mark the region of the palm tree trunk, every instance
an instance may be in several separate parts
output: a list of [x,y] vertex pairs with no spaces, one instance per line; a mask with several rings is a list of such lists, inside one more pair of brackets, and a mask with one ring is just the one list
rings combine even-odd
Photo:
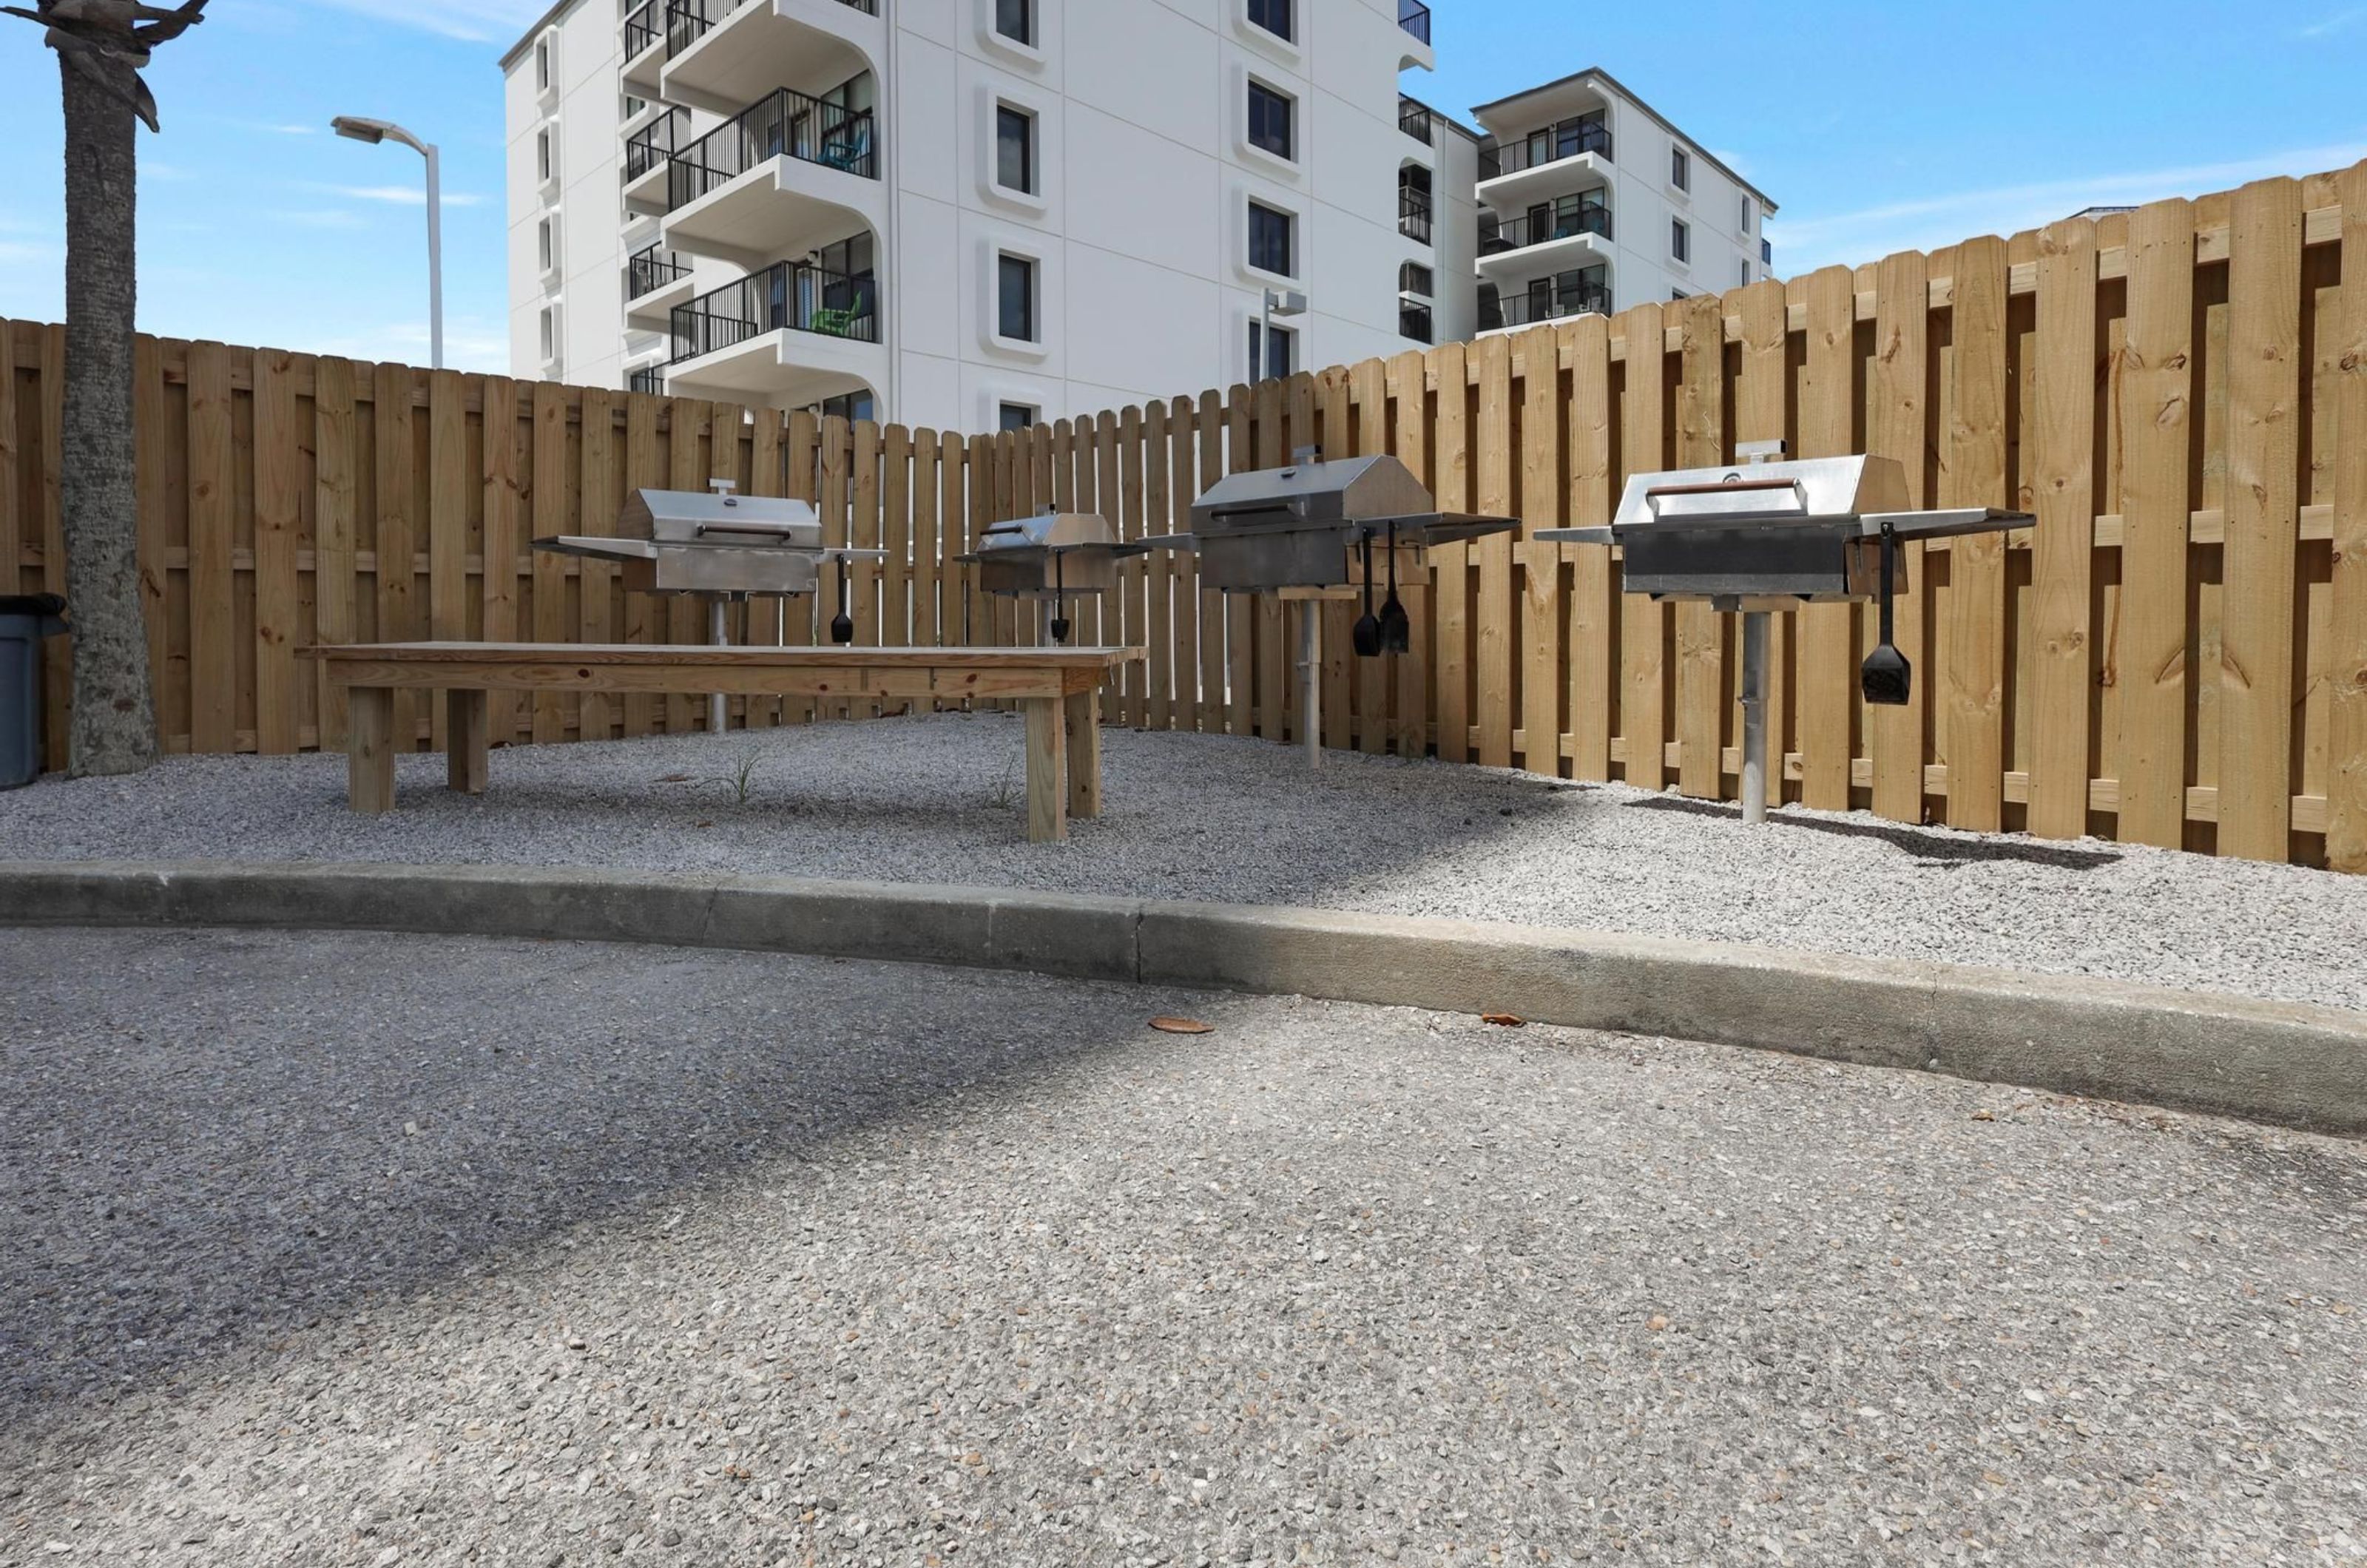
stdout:
[[131,403],[135,300],[136,121],[130,107],[61,59],[65,139],[66,273],[66,351],[61,484],[73,649],[72,771],[77,775],[127,773],[147,767],[156,756],[156,734],[137,547],[137,500]]

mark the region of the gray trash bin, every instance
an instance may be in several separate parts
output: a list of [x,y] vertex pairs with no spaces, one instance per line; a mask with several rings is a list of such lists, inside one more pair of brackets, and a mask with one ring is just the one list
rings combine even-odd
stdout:
[[62,633],[65,601],[54,594],[0,595],[0,788],[13,788],[31,783],[40,773],[42,734],[42,638]]

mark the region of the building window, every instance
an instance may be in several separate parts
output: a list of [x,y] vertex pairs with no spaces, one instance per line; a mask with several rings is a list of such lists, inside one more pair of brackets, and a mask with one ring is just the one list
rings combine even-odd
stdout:
[[1247,15],[1250,21],[1285,40],[1294,39],[1293,0],[1248,0]]
[[1296,276],[1293,250],[1294,217],[1252,200],[1249,205],[1249,265],[1254,268],[1284,276]]
[[1431,267],[1409,261],[1400,265],[1399,293],[1427,298],[1434,294],[1433,276]]
[[995,0],[995,30],[1002,36],[1025,46],[1034,47],[1036,40],[1035,19],[1035,0]]
[[836,417],[853,423],[875,420],[876,405],[873,394],[866,390],[838,395],[811,405],[811,412],[822,418]]
[[1754,208],[1751,197],[1746,193],[1739,197],[1740,218],[1740,232],[1746,236],[1750,233],[1754,218]]
[[1749,286],[1752,280],[1752,269],[1750,262],[1746,258],[1740,262],[1740,281],[1742,285]]
[[555,168],[555,152],[552,130],[547,127],[538,131],[537,141],[538,176],[541,182],[548,183],[553,178]]
[[551,68],[550,41],[547,38],[538,41],[535,51],[538,90],[547,92],[550,88],[552,80]]
[[996,112],[997,149],[996,183],[1008,189],[1032,195],[1037,186],[1035,177],[1035,116],[1005,105],[998,105]]
[[1036,263],[1025,257],[1004,254],[998,257],[998,333],[1004,338],[1032,343],[1037,340],[1036,315]]
[[1762,238],[1760,249],[1761,265],[1772,266],[1772,242]]
[[553,363],[558,359],[560,337],[558,307],[547,306],[539,312],[539,339],[542,361],[547,365]]
[[1676,262],[1688,263],[1690,258],[1690,227],[1682,219],[1671,219],[1670,254]]
[[541,270],[547,274],[554,270],[557,255],[557,246],[554,220],[545,216],[538,223],[538,253]]
[[1027,430],[1039,423],[1039,411],[1034,405],[1006,401],[999,405],[999,430],[1006,432],[1018,432]]
[[1283,160],[1295,160],[1293,128],[1294,104],[1291,98],[1252,80],[1248,85],[1249,141],[1254,146]]
[[1672,148],[1670,184],[1679,191],[1690,191],[1690,161],[1688,153],[1682,148]]
[[1263,321],[1254,318],[1249,321],[1249,362],[1251,381],[1284,378],[1293,374],[1295,357],[1295,332],[1278,325],[1272,327],[1270,340],[1265,336]]

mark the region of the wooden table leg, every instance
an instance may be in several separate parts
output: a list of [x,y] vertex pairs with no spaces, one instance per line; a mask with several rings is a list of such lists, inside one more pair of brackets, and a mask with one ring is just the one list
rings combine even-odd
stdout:
[[354,687],[348,691],[347,741],[349,770],[349,807],[357,812],[378,813],[391,809],[394,804],[394,693],[391,689]]
[[1026,785],[1029,840],[1034,842],[1061,841],[1067,838],[1067,807],[1065,782],[1067,740],[1062,699],[1052,696],[1025,699],[1026,732]]
[[489,767],[489,694],[482,690],[450,689],[446,692],[447,710],[447,781],[450,790],[480,795],[486,790]]
[[1099,730],[1101,689],[1096,686],[1068,695],[1063,701],[1067,749],[1067,795],[1069,814],[1082,818],[1098,818],[1102,810],[1101,743]]

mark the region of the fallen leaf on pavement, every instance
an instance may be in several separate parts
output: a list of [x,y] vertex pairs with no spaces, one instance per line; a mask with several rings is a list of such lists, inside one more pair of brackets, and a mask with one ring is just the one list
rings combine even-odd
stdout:
[[1971,1119],[1979,1122],[1994,1122],[1996,1118],[1993,1112],[1988,1110],[1981,1110],[1972,1113]]
[[1504,1027],[1522,1027],[1525,1025],[1525,1020],[1520,1016],[1509,1013],[1493,1012],[1481,1015],[1483,1023]]
[[1174,1017],[1156,1017],[1150,1021],[1150,1025],[1153,1030],[1168,1033],[1195,1035],[1214,1032],[1214,1026],[1196,1020]]

